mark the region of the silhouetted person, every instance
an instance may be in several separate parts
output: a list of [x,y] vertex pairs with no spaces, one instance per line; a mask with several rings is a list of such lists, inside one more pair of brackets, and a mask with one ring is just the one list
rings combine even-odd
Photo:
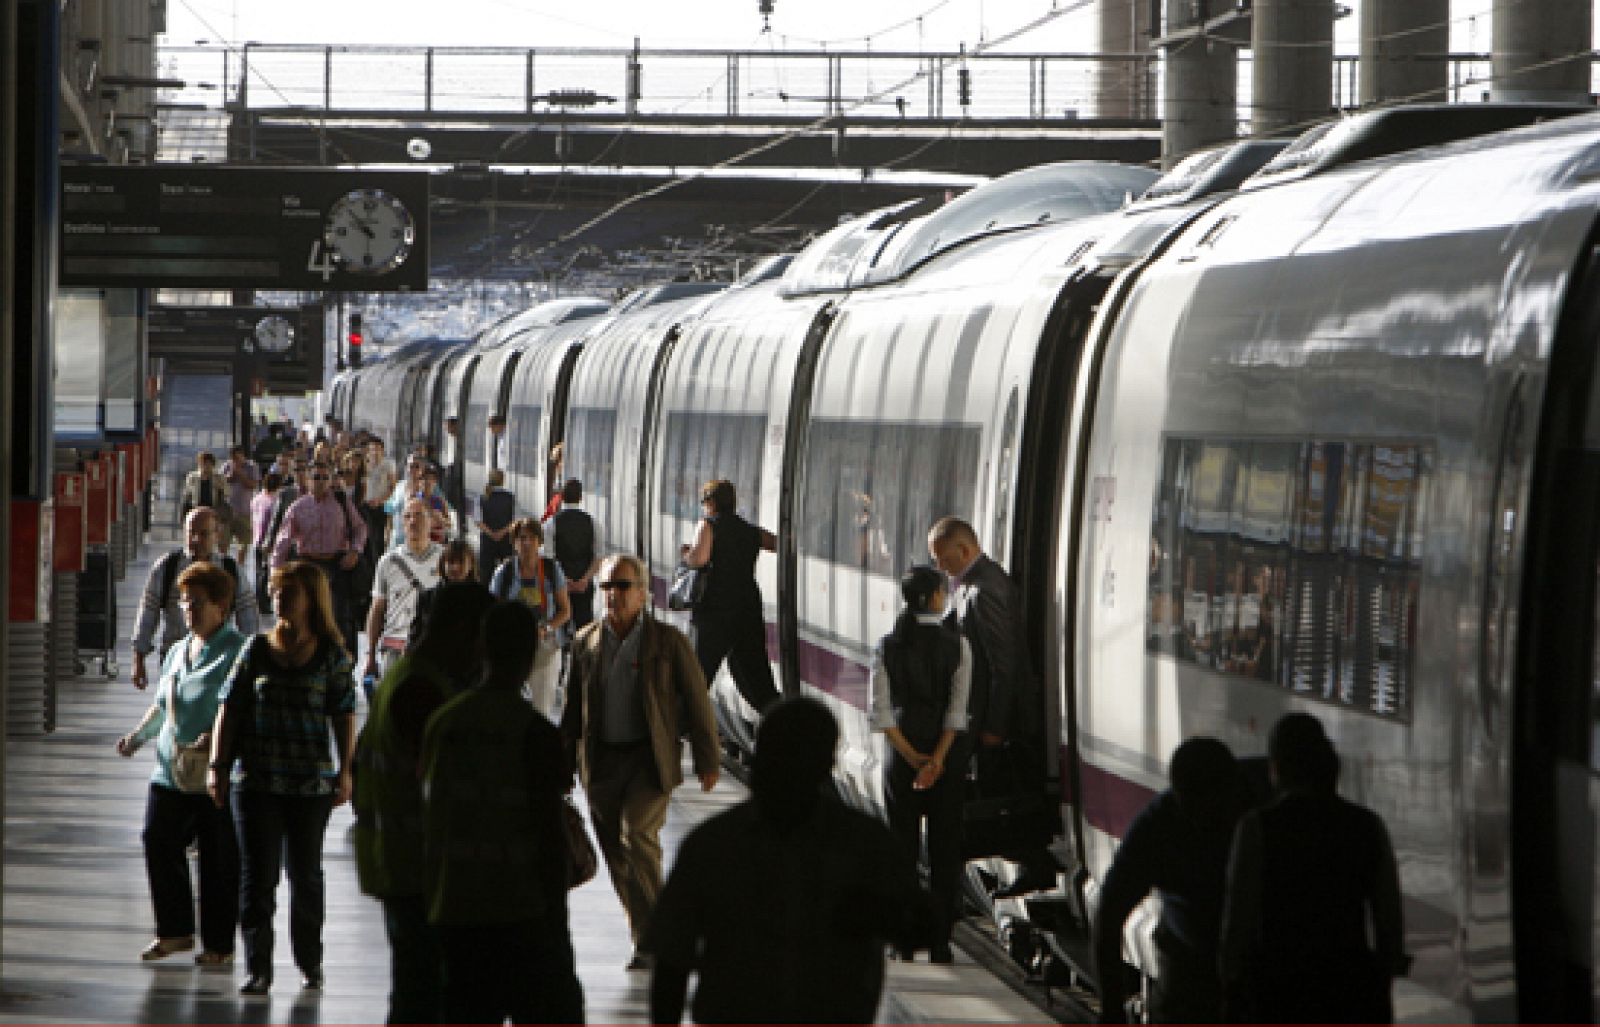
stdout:
[[532,666],[538,635],[534,614],[521,603],[505,602],[492,607],[483,623],[484,682],[444,704],[428,722],[423,743],[423,807],[428,918],[437,931],[443,957],[445,1016],[450,1023],[580,1023],[584,1005],[567,922],[567,866],[563,800],[573,777],[558,730],[523,699],[520,691]]
[[1407,971],[1397,866],[1386,829],[1376,813],[1336,795],[1339,760],[1319,721],[1306,713],[1290,713],[1278,721],[1268,739],[1269,770],[1280,796],[1268,806],[1245,815],[1238,826],[1230,860],[1222,936],[1221,967],[1228,1017],[1237,1022],[1336,1023],[1384,1023],[1392,1021],[1391,980]]
[[479,627],[493,601],[487,590],[475,582],[449,582],[438,587],[424,634],[413,649],[397,658],[375,690],[357,754],[355,849],[358,875],[362,891],[381,900],[391,953],[391,986],[388,1024],[440,1023],[443,989],[440,947],[427,918],[420,762],[424,730],[430,716],[449,699],[471,687],[480,675]]
[[877,819],[847,808],[825,793],[839,732],[831,712],[817,700],[802,698],[783,701],[768,709],[757,735],[751,799],[707,821],[685,839],[656,910],[647,941],[656,963],[651,990],[651,1023],[680,1022],[691,969],[699,975],[691,1012],[700,1023],[867,1023],[873,1020],[883,988],[885,943],[911,947],[925,937],[930,914],[911,865],[902,858],[894,837]]
[[1235,828],[1244,807],[1244,791],[1236,761],[1227,746],[1212,737],[1188,738],[1174,750],[1169,765],[1170,788],[1157,796],[1136,816],[1122,840],[1104,881],[1094,923],[1094,954],[1102,1005],[1101,1022],[1125,1022],[1126,982],[1121,954],[1124,922],[1153,889],[1161,895],[1161,916],[1154,936],[1157,962],[1150,1014],[1153,1023],[1222,1023],[1222,993],[1217,969],[1218,949],[1228,856]]

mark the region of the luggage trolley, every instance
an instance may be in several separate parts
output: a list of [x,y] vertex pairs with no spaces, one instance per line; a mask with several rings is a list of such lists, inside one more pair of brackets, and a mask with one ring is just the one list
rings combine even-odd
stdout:
[[87,675],[89,663],[98,658],[101,673],[107,680],[115,680],[120,672],[115,656],[117,640],[116,594],[111,554],[107,545],[91,545],[87,555],[87,568],[78,574],[77,655],[74,665],[75,673],[81,677]]

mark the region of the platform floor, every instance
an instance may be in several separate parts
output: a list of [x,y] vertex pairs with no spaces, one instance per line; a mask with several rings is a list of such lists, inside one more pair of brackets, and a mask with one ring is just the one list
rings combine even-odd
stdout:
[[[301,992],[285,943],[279,945],[277,983],[269,1001],[239,999],[243,968],[200,972],[186,954],[150,965],[137,959],[153,932],[139,837],[150,768],[148,753],[125,760],[114,753],[114,740],[136,724],[151,697],[130,686],[126,652],[118,680],[88,677],[62,683],[56,732],[48,736],[6,739],[3,951],[0,960],[0,1023],[379,1023],[387,1009],[389,961],[379,905],[357,888],[348,807],[335,810],[324,847],[327,882],[326,990]],[[891,963],[889,989],[880,1017],[883,1022],[1008,1023],[1048,1021],[1050,1016],[959,951],[954,966]],[[647,1023],[648,975],[623,970],[630,951],[625,921],[605,874],[572,894],[571,924],[590,1023]],[[675,794],[664,834],[669,869],[678,844],[696,824],[745,796],[743,787],[726,775],[713,793],[703,794],[692,781]],[[165,539],[148,545],[118,587],[120,610],[131,611],[148,573],[149,561],[173,544]],[[279,938],[287,938],[286,884],[279,896]]]

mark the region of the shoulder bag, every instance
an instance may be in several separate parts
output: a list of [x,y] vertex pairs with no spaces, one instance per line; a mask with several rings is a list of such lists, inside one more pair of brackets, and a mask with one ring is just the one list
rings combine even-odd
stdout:
[[563,819],[569,889],[577,888],[589,882],[598,874],[598,854],[586,828],[583,816],[569,797],[563,799]]
[[692,609],[703,597],[709,582],[709,564],[700,568],[691,568],[684,562],[680,561],[675,571],[668,595],[667,605],[670,610],[683,611]]

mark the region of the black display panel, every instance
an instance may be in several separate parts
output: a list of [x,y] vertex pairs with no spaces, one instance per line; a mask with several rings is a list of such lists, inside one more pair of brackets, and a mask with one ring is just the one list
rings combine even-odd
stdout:
[[68,165],[62,167],[60,283],[64,287],[218,288],[341,291],[423,291],[428,282],[428,175],[424,172],[169,165],[136,166]]

